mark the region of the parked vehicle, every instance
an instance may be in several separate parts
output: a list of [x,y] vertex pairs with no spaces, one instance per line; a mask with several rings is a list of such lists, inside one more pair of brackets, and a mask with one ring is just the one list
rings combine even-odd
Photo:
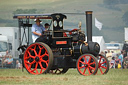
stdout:
[[6,53],[6,51],[9,51],[12,56],[14,57],[18,57],[18,53],[17,48],[19,46],[18,37],[18,28],[14,27],[0,27],[0,49],[1,47],[0,51],[0,55],[1,53],[3,57]]

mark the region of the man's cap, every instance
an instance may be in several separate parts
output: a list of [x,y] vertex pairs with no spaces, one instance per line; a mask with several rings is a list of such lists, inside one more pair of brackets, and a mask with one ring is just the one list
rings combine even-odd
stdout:
[[36,22],[41,22],[41,20],[37,18],[38,19],[33,20]]

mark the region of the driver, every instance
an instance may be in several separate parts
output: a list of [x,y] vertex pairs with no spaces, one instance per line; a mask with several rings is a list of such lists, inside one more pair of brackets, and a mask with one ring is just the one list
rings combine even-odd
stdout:
[[37,38],[41,36],[43,31],[45,31],[45,28],[43,27],[44,26],[39,23],[42,21],[37,18],[35,21],[36,22],[33,26],[32,24],[32,38],[33,42],[35,42]]

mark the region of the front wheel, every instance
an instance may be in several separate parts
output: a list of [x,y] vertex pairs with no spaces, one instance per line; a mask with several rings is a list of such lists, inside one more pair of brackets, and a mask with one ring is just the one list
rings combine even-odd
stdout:
[[53,54],[49,46],[44,43],[38,42],[39,43],[34,43],[32,44],[26,49],[23,60],[24,66],[29,73],[32,74],[39,74],[46,73],[51,69],[53,62]]
[[96,57],[91,54],[84,54],[80,56],[77,61],[76,66],[79,73],[85,76],[91,75],[92,74],[96,74],[96,73],[98,69],[98,62],[96,58],[94,58]]

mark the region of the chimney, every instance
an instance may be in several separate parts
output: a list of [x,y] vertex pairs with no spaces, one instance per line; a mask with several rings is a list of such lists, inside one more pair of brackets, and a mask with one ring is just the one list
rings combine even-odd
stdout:
[[92,41],[92,11],[87,11],[85,12],[86,16],[86,26],[87,38],[87,42]]

